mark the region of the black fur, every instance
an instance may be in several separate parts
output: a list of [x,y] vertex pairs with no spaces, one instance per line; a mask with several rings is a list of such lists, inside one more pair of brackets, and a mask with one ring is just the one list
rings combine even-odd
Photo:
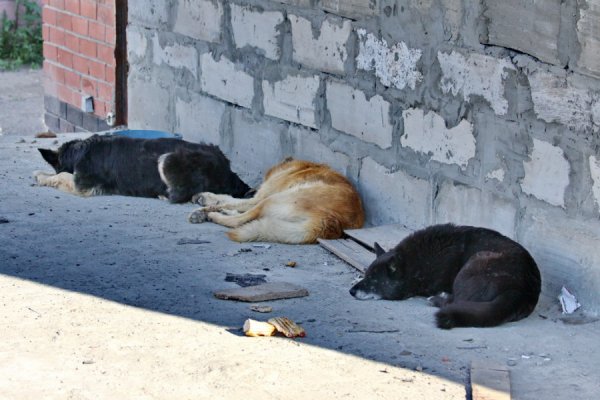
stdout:
[[[484,228],[447,224],[432,226],[414,233],[402,241],[392,250],[378,256],[365,273],[365,277],[350,289],[350,293],[357,298],[379,298],[391,300],[400,300],[415,296],[437,296],[432,299],[433,304],[441,308],[436,314],[437,326],[444,329],[468,326],[484,327],[495,326],[506,322],[519,320],[529,315],[537,304],[541,287],[541,278],[537,265],[526,249],[516,242],[495,231]],[[450,295],[438,295],[444,292]]]
[[[76,189],[81,192],[91,192],[97,194],[113,194],[143,197],[153,197],[164,196],[174,203],[189,202],[193,195],[207,191],[240,197],[246,194],[250,188],[232,171],[228,160],[217,146],[193,143],[175,139],[136,139],[119,136],[106,136],[94,135],[84,140],[75,140],[65,143],[56,151],[44,149],[38,149],[45,160],[58,172],[72,172]],[[163,174],[166,179],[162,181],[157,164],[162,155],[164,160]]]

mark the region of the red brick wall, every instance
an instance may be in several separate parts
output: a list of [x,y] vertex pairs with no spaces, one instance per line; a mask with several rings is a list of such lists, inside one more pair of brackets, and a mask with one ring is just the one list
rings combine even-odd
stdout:
[[[47,97],[56,99],[79,110],[81,109],[82,97],[89,95],[94,97],[94,115],[100,119],[105,119],[108,113],[114,111],[115,99],[115,78],[116,64],[115,60],[116,30],[115,0],[43,0],[43,21],[45,92]],[[70,124],[77,125],[76,121]]]

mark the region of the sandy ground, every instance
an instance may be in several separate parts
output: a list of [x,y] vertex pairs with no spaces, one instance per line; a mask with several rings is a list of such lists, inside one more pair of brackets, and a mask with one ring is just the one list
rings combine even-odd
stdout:
[[[48,188],[32,186],[32,170],[48,169],[35,147],[57,147],[54,139],[0,135],[0,222],[0,269],[0,399],[95,399],[118,398],[154,399],[255,398],[292,399],[465,399],[470,362],[475,361],[498,364],[510,367],[513,399],[594,399],[600,392],[600,322],[576,325],[562,323],[556,300],[545,296],[532,316],[520,322],[489,329],[466,328],[443,331],[434,327],[432,309],[423,298],[399,302],[354,300],[347,292],[358,275],[353,269],[317,245],[301,246],[274,244],[269,248],[233,243],[224,234],[225,228],[213,224],[191,225],[185,220],[193,205],[171,205],[159,200],[110,196],[83,199]],[[217,300],[212,292],[237,285],[224,281],[226,273],[265,274],[268,282],[288,281],[308,288],[309,297],[265,302],[274,308],[272,314],[256,314],[247,303]],[[240,328],[246,318],[265,320],[272,316],[286,316],[304,325],[308,337],[301,339],[243,337]],[[177,244],[180,239],[203,239],[209,244]],[[284,266],[287,261],[297,261],[295,269]],[[58,135],[61,142],[77,135]]]

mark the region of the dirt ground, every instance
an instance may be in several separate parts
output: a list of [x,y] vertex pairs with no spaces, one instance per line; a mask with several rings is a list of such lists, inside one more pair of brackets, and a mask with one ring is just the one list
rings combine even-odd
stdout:
[[[171,205],[160,200],[109,196],[82,199],[53,189],[33,186],[32,170],[49,170],[35,148],[58,146],[54,139],[34,139],[32,127],[25,135],[0,135],[0,306],[0,399],[90,399],[123,398],[149,399],[260,398],[287,399],[465,399],[470,362],[477,361],[509,366],[513,399],[594,399],[600,392],[600,322],[575,325],[562,322],[555,296],[544,296],[535,312],[526,320],[489,329],[464,328],[445,331],[434,328],[433,310],[423,298],[399,302],[354,300],[347,292],[358,275],[352,268],[317,245],[297,246],[274,244],[268,248],[228,241],[225,228],[212,224],[191,225],[185,220],[193,205]],[[268,282],[288,281],[306,287],[310,293],[309,297],[265,302],[274,308],[270,315],[252,312],[248,303],[219,300],[212,295],[215,290],[237,287],[235,283],[224,281],[227,273],[265,274]],[[308,335],[302,339],[244,337],[240,329],[247,318],[265,320],[273,316],[286,316],[302,324]],[[180,244],[182,239],[201,239],[211,243]],[[59,135],[59,143],[78,136]],[[289,260],[298,262],[295,268],[284,266]],[[3,113],[0,126],[10,126]]]

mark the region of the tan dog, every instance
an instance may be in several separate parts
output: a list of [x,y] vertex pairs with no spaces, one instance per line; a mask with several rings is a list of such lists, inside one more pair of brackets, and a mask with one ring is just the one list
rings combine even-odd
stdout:
[[188,220],[192,223],[199,223],[208,220],[234,229],[227,233],[229,238],[237,242],[256,241],[266,241],[296,244],[316,242],[317,238],[332,239],[341,237],[344,229],[361,228],[364,222],[364,213],[359,195],[350,182],[343,176],[326,165],[305,161],[288,159],[268,170],[264,181],[252,199],[238,199],[230,196],[210,193],[201,193],[191,200],[205,206],[191,213]]

